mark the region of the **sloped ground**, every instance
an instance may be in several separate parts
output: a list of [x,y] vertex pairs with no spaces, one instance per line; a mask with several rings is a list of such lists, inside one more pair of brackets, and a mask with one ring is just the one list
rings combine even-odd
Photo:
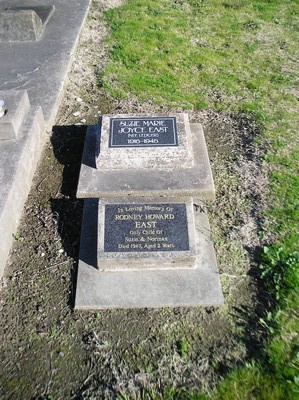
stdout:
[[129,394],[129,398],[139,398],[141,388],[152,388],[161,393],[166,386],[211,389],[224,373],[237,364],[252,356],[262,344],[263,335],[258,320],[266,299],[255,277],[255,262],[261,244],[258,232],[263,223],[260,216],[264,206],[265,175],[260,161],[263,151],[252,142],[258,130],[244,118],[235,119],[229,114],[210,111],[189,113],[190,121],[203,123],[217,190],[217,200],[207,204],[225,298],[225,307],[216,308],[118,310],[93,312],[79,312],[73,310],[83,202],[76,198],[76,189],[84,140],[86,125],[96,123],[97,116],[104,113],[167,112],[171,110],[151,104],[139,104],[136,99],[117,101],[111,99],[97,85],[97,77],[107,59],[102,41],[107,29],[100,19],[102,2],[98,0],[94,3],[84,29],[57,120],[49,142],[43,154],[7,266],[1,294],[0,334],[1,338],[1,399],[45,399],[116,398],[118,393]]

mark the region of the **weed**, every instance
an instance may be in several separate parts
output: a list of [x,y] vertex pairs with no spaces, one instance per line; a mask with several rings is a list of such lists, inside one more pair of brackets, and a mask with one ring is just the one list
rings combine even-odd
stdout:
[[263,262],[260,267],[261,271],[261,277],[265,283],[265,285],[277,301],[280,300],[282,301],[288,297],[289,292],[298,288],[299,284],[298,267],[299,269],[299,252],[294,252],[290,254],[285,252],[282,247],[271,246],[273,247],[263,247]]
[[177,350],[180,356],[182,357],[186,357],[188,353],[189,348],[189,344],[188,343],[185,339],[182,339],[178,341],[176,345],[177,346]]
[[18,232],[16,232],[13,236],[16,241],[18,241],[22,239],[22,237],[20,233]]

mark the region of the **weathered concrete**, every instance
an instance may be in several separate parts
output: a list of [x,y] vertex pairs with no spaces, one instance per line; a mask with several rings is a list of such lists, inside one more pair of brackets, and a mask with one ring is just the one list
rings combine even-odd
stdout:
[[[157,163],[150,168],[132,167],[128,164],[126,168],[122,170],[116,169],[104,170],[101,168],[97,169],[97,156],[96,151],[100,133],[98,126],[93,126],[88,129],[85,144],[78,186],[77,196],[83,198],[109,198],[117,196],[123,197],[128,196],[135,196],[137,197],[146,195],[150,197],[168,196],[172,197],[181,196],[194,196],[213,200],[215,197],[215,189],[204,136],[201,124],[190,124],[191,130],[191,136],[194,161],[189,165],[181,166],[178,162],[176,168],[171,169],[160,167]],[[144,151],[148,151],[147,147]]]
[[[48,128],[52,126],[58,108],[66,76],[68,72],[81,28],[85,20],[89,6],[91,0],[28,0],[23,2],[22,7],[27,9],[31,7],[40,16],[45,26],[41,36],[38,41],[16,42],[0,42],[0,90],[17,89],[27,89],[31,105],[42,107]],[[21,7],[19,0],[0,0],[0,10]],[[54,13],[47,19],[47,13],[40,7],[54,7]]]
[[[54,6],[36,6],[34,5],[30,6],[18,5],[5,7],[3,8],[0,2],[0,41],[8,42],[23,41],[35,41],[39,39],[48,21],[54,10]],[[16,2],[11,2],[9,3],[13,4]]]
[[27,91],[23,90],[17,91],[13,90],[5,91],[0,90],[0,98],[5,100],[5,114],[0,119],[0,140],[16,139],[22,123],[30,108],[29,100],[28,96]]
[[[148,146],[130,145],[134,147],[125,147],[122,145],[118,147],[110,147],[110,122],[119,119],[128,117],[128,115],[121,114],[119,115],[105,115],[102,117],[100,141],[100,153],[96,161],[98,171],[109,171],[122,170],[126,171],[134,169],[142,170],[151,168],[155,170],[174,170],[192,167],[194,163],[191,132],[187,113],[174,113],[170,116],[176,119],[177,133],[177,145],[173,146],[163,145],[156,146],[150,143]],[[123,127],[120,129],[130,131],[146,129],[143,127]],[[142,122],[137,120],[145,116],[141,114],[134,114],[132,122]],[[158,115],[154,115],[155,123],[163,122],[163,117]],[[162,130],[166,128],[157,126],[159,127],[151,127],[152,130]],[[131,133],[131,137],[137,136],[138,134]],[[151,133],[152,136],[159,135],[158,133]],[[120,133],[120,136],[125,136],[125,133]],[[171,117],[165,114],[164,118]],[[134,141],[133,138],[128,141]]]
[[[42,26],[44,29],[46,25],[53,13],[55,9],[54,5],[55,1],[52,2],[51,5],[36,5],[37,2],[29,1],[28,4],[31,4],[26,6],[27,2],[23,1],[21,5],[20,2],[18,2],[12,1],[10,2],[11,6],[5,7],[5,10],[13,11],[28,10],[33,10],[38,16],[41,20],[42,22]],[[39,1],[38,3],[40,4],[44,3]]]
[[80,309],[129,308],[191,306],[219,306],[223,304],[223,297],[216,265],[215,252],[210,237],[210,230],[207,216],[197,200],[194,200],[195,208],[196,247],[197,251],[196,267],[191,269],[173,270],[145,270],[123,271],[100,271],[96,268],[97,258],[96,250],[97,244],[97,229],[98,199],[85,199],[79,266],[76,291],[75,308]]
[[6,10],[4,11],[0,11],[0,41],[33,41],[38,39],[42,31],[42,21],[35,11],[31,10]]
[[[4,91],[17,90],[27,90],[32,108],[26,113],[24,123],[11,122],[11,127],[15,133],[20,124],[17,140],[0,140],[0,238],[0,277],[2,276],[12,239],[12,234],[16,232],[22,209],[28,194],[36,165],[44,142],[46,131],[51,129],[57,112],[67,74],[69,70],[81,28],[85,20],[91,0],[25,0],[21,6],[19,0],[0,0],[0,10],[21,8],[34,10],[41,20],[43,25],[43,30],[38,40],[18,42],[0,42],[0,90]],[[7,99],[0,96],[5,101],[5,107],[10,108]],[[0,139],[8,139],[12,136],[6,132],[6,136]],[[42,114],[43,114],[46,122],[42,123]]]
[[10,140],[2,141],[0,147],[0,185],[1,189],[0,204],[0,276],[3,275],[6,260],[13,240],[13,236],[16,232],[17,228],[22,212],[23,207],[30,189],[32,180],[37,163],[40,157],[41,151],[46,139],[46,127],[42,112],[41,107],[33,107],[27,114],[22,124],[17,140]]

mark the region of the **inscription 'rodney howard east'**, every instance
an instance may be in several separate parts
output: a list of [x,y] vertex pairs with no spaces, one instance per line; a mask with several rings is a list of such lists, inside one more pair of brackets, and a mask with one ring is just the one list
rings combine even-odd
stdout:
[[145,118],[111,118],[110,123],[110,134],[109,147],[144,147],[177,146],[178,144],[176,118],[174,117],[149,117]]
[[139,205],[131,204],[127,204],[105,205],[105,216],[104,251],[109,252],[171,251],[189,251],[188,227],[186,209],[186,204],[143,204]]

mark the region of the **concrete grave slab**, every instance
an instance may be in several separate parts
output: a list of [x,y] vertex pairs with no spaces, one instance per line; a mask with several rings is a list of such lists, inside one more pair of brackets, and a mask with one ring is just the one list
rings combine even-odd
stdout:
[[204,306],[223,306],[223,297],[216,265],[215,252],[210,237],[210,230],[207,216],[200,205],[200,201],[194,200],[195,237],[197,252],[195,269],[162,270],[102,271],[97,269],[97,251],[98,199],[85,199],[80,254],[75,303],[75,309],[137,308],[151,307]]
[[98,222],[98,241],[97,245],[98,257],[98,267],[102,270],[167,269],[175,269],[194,268],[196,256],[193,203],[191,198],[182,199],[166,198],[122,198],[120,199],[107,199],[99,201]]
[[22,127],[19,131],[18,139],[2,141],[0,147],[0,185],[1,189],[0,204],[0,276],[2,276],[9,251],[21,216],[23,207],[30,189],[32,180],[37,163],[40,157],[41,151],[46,139],[46,127],[43,116],[41,107],[32,107],[22,122]]
[[24,119],[30,108],[30,105],[28,96],[27,91],[23,90],[18,91],[16,90],[9,91],[5,91],[0,90],[0,99],[5,99],[4,105],[5,113],[0,119],[0,140],[16,139],[22,123]]
[[[141,157],[139,148],[132,149],[140,155],[138,160],[131,159],[132,148],[126,155],[128,148],[114,149],[108,150],[109,142],[107,138],[101,142],[101,149],[99,145],[101,131],[99,126],[90,127],[87,132],[77,192],[77,196],[83,198],[104,198],[132,196],[141,197],[145,194],[150,197],[167,196],[171,197],[182,196],[196,196],[205,199],[215,199],[215,190],[203,130],[201,124],[190,124],[190,143],[185,139],[186,146],[180,158],[176,157],[176,163],[172,163],[171,159],[163,164],[163,155],[167,148],[159,148],[161,163],[154,163],[154,151],[148,156],[149,150],[157,150],[152,148],[144,147]],[[97,158],[100,158],[103,150],[105,159],[111,168],[105,167],[104,162],[98,163]],[[116,150],[118,154],[109,158],[112,150]],[[119,169],[114,163],[122,165],[125,169]],[[179,160],[184,157],[185,153],[187,162]],[[121,161],[122,153],[126,162]],[[193,155],[188,157],[188,150]],[[100,149],[100,154],[95,150]],[[145,160],[143,168],[142,160]]]
[[[53,125],[63,91],[66,76],[69,70],[76,46],[81,28],[85,20],[91,0],[25,0],[21,2],[17,0],[0,0],[0,10],[8,9],[18,11],[20,7],[25,10],[33,10],[38,16],[42,22],[43,30],[38,39],[33,41],[0,42],[0,91],[22,90],[27,91],[31,106],[29,111],[23,110],[25,116],[22,124],[19,112],[19,119],[11,121],[10,130],[6,127],[0,139],[11,139],[0,141],[0,231],[2,241],[0,245],[0,277],[2,276],[12,239],[12,233],[16,232],[17,226],[29,189],[35,168],[46,137],[45,134]],[[11,109],[9,105],[10,100],[3,98],[6,108]],[[1,118],[4,125],[4,118],[9,119],[9,113]],[[44,114],[45,123],[40,122]]]
[[44,114],[46,123],[49,128],[53,125],[55,116],[57,112],[65,81],[77,43],[79,34],[86,17],[91,0],[24,0],[21,5],[19,0],[0,0],[0,10],[8,9],[13,10],[20,8],[25,10],[30,9],[34,10],[43,23],[43,31],[38,41],[8,42],[0,42],[0,90],[21,89],[27,90],[29,97],[32,106],[41,106]]

